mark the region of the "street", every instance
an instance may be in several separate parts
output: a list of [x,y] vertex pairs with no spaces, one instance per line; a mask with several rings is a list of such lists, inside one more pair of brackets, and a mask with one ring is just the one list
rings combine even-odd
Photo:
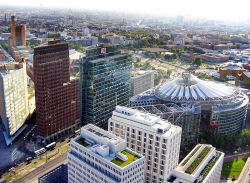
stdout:
[[54,169],[62,164],[67,163],[67,153],[64,154],[56,158],[41,166],[32,171],[20,179],[16,181],[12,182],[15,183],[36,183],[38,182],[38,178],[43,175]]

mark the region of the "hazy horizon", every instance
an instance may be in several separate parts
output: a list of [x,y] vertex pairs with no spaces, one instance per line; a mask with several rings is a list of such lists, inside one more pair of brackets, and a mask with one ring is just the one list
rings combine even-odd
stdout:
[[65,8],[95,10],[114,11],[124,13],[132,13],[149,14],[159,16],[182,16],[190,18],[202,18],[218,20],[231,21],[246,21],[250,20],[250,12],[248,7],[250,7],[250,1],[248,0],[205,0],[202,2],[199,0],[177,0],[173,1],[165,0],[144,1],[126,0],[108,0],[104,1],[94,0],[73,0],[69,1],[63,0],[21,0],[13,0],[9,1],[5,0],[1,0],[0,5],[16,6],[37,7]]

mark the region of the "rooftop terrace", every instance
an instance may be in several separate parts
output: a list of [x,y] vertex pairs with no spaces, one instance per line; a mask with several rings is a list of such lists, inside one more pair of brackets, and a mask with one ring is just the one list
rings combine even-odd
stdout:
[[89,124],[87,125],[81,129],[81,133],[80,136],[76,137],[74,140],[76,143],[93,152],[93,154],[96,154],[100,156],[108,162],[110,162],[117,166],[121,168],[123,168],[143,157],[138,154],[132,151],[126,147],[126,141],[102,129],[91,124]]
[[217,152],[216,151],[216,155],[215,158],[211,160],[203,170],[200,175],[200,179],[199,179],[198,183],[202,183],[202,182],[206,177],[215,164],[222,154],[223,153]]
[[128,158],[127,159],[126,161],[122,161],[121,159],[116,157],[117,158],[114,158],[111,162],[117,165],[118,166],[122,167],[121,168],[125,167],[135,161],[141,158],[139,158],[139,157],[134,154],[131,153],[125,150],[120,153],[124,155]]
[[205,147],[200,153],[188,167],[185,171],[185,173],[192,174],[195,172],[195,171],[203,161],[209,153],[211,150],[211,148],[209,147]]
[[182,161],[173,171],[173,173],[171,177],[168,181],[168,182],[175,183],[185,182],[202,183],[206,178],[209,173],[213,168],[218,161],[218,160],[222,161],[221,157],[224,156],[222,152],[216,151],[216,150],[213,146],[206,144],[198,144]]
[[76,142],[81,145],[85,147],[87,147],[89,144],[86,143],[84,138],[81,138],[76,141]]

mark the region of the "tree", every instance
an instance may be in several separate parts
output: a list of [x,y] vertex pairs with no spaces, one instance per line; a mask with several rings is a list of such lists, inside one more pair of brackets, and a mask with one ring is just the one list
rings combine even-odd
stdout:
[[147,61],[144,66],[144,67],[146,70],[150,70],[152,67],[149,61]]
[[243,145],[247,145],[250,144],[250,130],[246,129],[243,129],[241,132],[240,137],[242,140]]
[[169,78],[172,73],[172,70],[168,69],[167,71],[167,75]]
[[6,43],[1,43],[0,46],[2,46],[2,48],[6,51],[8,51],[8,44]]
[[195,65],[200,66],[201,65],[203,60],[202,59],[201,57],[196,57],[194,62],[192,63]]

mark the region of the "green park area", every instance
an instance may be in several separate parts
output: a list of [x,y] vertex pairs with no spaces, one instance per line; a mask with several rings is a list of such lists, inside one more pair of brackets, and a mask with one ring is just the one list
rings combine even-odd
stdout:
[[234,160],[229,162],[225,162],[223,165],[221,176],[224,178],[232,178],[237,179],[239,176],[246,162],[246,159],[236,159],[238,160]]

